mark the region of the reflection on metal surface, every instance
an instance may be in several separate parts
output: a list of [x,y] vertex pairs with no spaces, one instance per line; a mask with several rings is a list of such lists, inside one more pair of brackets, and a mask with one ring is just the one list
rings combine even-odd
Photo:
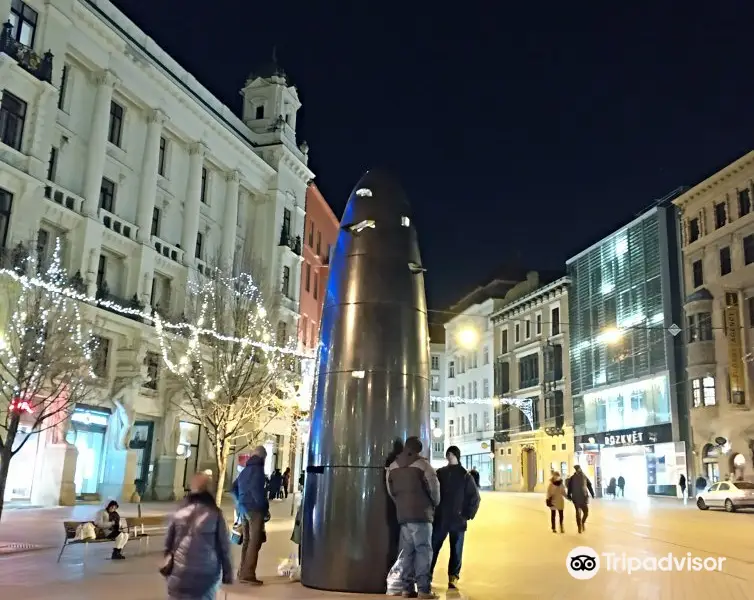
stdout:
[[364,230],[368,228],[375,229],[375,222],[372,220],[364,220],[356,224],[346,226],[345,228],[352,233],[360,233]]
[[384,594],[386,575],[397,555],[396,527],[388,517],[392,506],[385,489],[385,462],[395,439],[416,435],[422,439],[426,452],[430,451],[429,388],[429,344],[423,270],[416,233],[408,216],[406,226],[401,217],[412,214],[403,190],[391,177],[373,170],[364,175],[350,198],[341,222],[347,224],[370,222],[374,224],[368,235],[358,235],[347,226],[342,226],[333,252],[321,323],[321,339],[312,412],[308,462],[302,518],[302,584],[324,590]]

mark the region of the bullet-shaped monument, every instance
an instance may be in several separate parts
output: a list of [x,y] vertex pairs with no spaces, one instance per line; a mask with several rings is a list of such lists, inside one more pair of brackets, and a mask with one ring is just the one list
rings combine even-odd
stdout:
[[387,574],[398,552],[389,517],[391,501],[385,487],[385,462],[395,439],[419,435],[427,457],[430,451],[429,344],[423,269],[411,211],[405,192],[393,177],[381,171],[368,171],[354,188],[343,215],[339,234],[332,256],[322,316],[320,347],[316,366],[308,461],[302,512],[302,584],[308,587],[333,591],[384,594]]

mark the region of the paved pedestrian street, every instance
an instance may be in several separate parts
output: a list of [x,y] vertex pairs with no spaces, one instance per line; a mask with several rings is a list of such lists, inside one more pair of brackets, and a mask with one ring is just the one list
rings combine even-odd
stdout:
[[[548,513],[541,495],[485,493],[477,520],[472,523],[467,536],[460,590],[446,598],[534,600],[566,599],[661,600],[754,599],[754,513],[703,512],[672,500],[654,500],[639,504],[621,500],[598,500],[593,506],[585,534],[577,535],[571,506],[566,511],[566,534],[551,534]],[[148,600],[165,598],[164,585],[157,571],[161,541],[154,541],[150,555],[137,557],[138,544],[130,544],[125,550],[130,559],[120,562],[109,561],[109,544],[92,545],[83,564],[83,547],[68,548],[60,564],[55,564],[62,537],[61,520],[69,516],[71,509],[8,511],[0,528],[0,543],[23,543],[47,547],[0,555],[0,598],[31,600]],[[290,504],[275,504],[272,521],[268,524],[269,540],[261,554],[259,576],[266,581],[262,589],[235,585],[221,591],[218,600],[240,600],[244,598],[299,599],[350,598],[346,595],[312,591],[276,576],[277,564],[295,548],[289,541],[291,529]],[[722,572],[609,572],[605,553],[626,554],[626,564],[671,555],[677,560],[690,558],[724,558]],[[600,554],[600,569],[591,580],[574,579],[566,569],[567,555],[578,546],[588,546]],[[447,596],[443,574],[447,558],[447,548],[440,556],[437,572],[438,593]],[[75,507],[75,518],[87,518],[97,507]],[[144,510],[152,514],[169,511],[170,505],[145,505]],[[125,507],[124,515],[133,514],[133,507]]]

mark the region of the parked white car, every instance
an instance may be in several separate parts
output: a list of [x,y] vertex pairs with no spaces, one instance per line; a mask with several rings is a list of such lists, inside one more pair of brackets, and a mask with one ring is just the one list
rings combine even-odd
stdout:
[[700,510],[706,510],[709,508],[723,508],[728,512],[733,512],[739,508],[754,508],[754,483],[746,481],[725,481],[716,483],[707,488],[704,492],[698,494],[697,505]]

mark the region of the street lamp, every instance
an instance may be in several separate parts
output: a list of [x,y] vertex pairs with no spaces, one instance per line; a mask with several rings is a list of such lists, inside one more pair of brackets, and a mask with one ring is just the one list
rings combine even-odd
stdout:
[[433,434],[434,438],[441,438],[443,434],[443,430],[440,428],[438,427],[433,430]]
[[476,348],[479,341],[479,335],[476,329],[471,326],[465,326],[457,333],[457,343],[463,348],[469,350]]
[[599,337],[598,339],[604,343],[610,345],[618,343],[622,339],[623,335],[622,331],[616,328],[609,328],[604,331]]

